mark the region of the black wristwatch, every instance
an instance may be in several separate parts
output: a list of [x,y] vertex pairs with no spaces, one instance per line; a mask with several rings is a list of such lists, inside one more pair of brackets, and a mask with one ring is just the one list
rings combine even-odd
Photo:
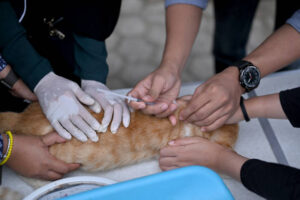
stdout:
[[240,73],[239,78],[240,85],[244,88],[245,88],[246,92],[249,92],[254,89],[259,85],[260,81],[260,72],[258,68],[250,62],[243,60],[233,63],[235,64],[232,65],[238,67]]

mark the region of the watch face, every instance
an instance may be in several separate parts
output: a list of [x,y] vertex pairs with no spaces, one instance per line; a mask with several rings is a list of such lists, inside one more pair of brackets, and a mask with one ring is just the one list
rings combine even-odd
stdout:
[[260,81],[260,73],[257,67],[253,66],[248,66],[244,69],[243,69],[240,75],[240,79],[241,83],[245,86],[246,89],[253,89],[257,87]]

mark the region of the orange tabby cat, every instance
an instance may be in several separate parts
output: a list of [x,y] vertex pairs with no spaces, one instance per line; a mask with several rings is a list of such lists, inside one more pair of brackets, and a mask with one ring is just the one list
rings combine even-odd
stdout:
[[[108,129],[106,133],[99,133],[99,141],[95,143],[90,141],[83,143],[75,139],[72,139],[66,143],[53,145],[50,149],[51,154],[64,161],[71,163],[80,163],[83,170],[92,171],[106,170],[126,165],[135,163],[142,160],[149,159],[158,154],[160,149],[167,145],[168,141],[179,138],[194,136],[201,136],[225,146],[232,148],[238,136],[238,125],[226,125],[210,133],[204,133],[200,131],[200,128],[191,124],[187,124],[179,121],[176,126],[172,126],[168,119],[161,119],[153,116],[145,115],[140,112],[133,112],[131,115],[131,122],[129,128],[120,127],[116,134],[112,134]],[[45,117],[38,103],[32,103],[23,113],[11,113],[13,112],[0,113],[0,131],[10,130],[15,134],[21,134],[44,135],[54,130]],[[98,121],[102,121],[103,113],[98,114],[92,113]],[[178,100],[179,108],[185,106],[186,102],[182,100]]]

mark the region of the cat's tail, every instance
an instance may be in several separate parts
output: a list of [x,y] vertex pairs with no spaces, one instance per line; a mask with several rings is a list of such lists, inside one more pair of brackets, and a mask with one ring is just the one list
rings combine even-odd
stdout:
[[20,115],[18,113],[10,112],[3,112],[1,113],[0,114],[0,130],[1,132],[9,130],[13,130],[15,126],[16,123],[18,123],[18,120]]

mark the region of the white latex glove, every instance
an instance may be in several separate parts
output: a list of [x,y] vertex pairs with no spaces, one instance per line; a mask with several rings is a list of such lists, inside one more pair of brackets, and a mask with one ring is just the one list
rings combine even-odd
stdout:
[[78,85],[74,82],[59,76],[50,71],[46,76],[42,78],[34,89],[34,91],[37,96],[43,111],[53,127],[58,133],[58,134],[67,139],[71,139],[72,135],[82,142],[87,141],[87,136],[93,141],[98,141],[98,137],[95,130],[99,131],[101,127],[100,123],[85,109],[81,103],[88,105],[92,105],[96,102],[91,97],[84,93]]
[[99,113],[103,108],[104,112],[104,116],[101,123],[104,129],[103,132],[105,132],[111,121],[112,120],[111,126],[110,129],[112,133],[116,133],[122,120],[124,127],[128,128],[130,121],[130,113],[125,101],[115,96],[109,95],[100,92],[96,89],[109,90],[105,85],[100,82],[91,80],[82,80],[81,83],[82,88],[84,92],[85,92],[95,99],[96,103],[90,106],[90,107],[94,112]]

